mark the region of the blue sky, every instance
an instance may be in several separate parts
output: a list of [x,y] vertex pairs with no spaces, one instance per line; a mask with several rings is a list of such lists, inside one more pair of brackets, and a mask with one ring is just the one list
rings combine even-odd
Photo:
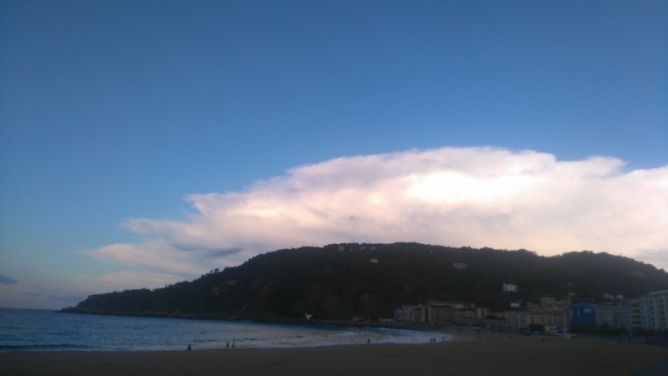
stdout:
[[[0,274],[18,283],[1,285],[0,305],[53,307],[85,295],[80,278],[112,277],[150,275],[145,265],[128,264],[128,258],[92,258],[88,252],[114,244],[135,244],[164,234],[137,230],[126,222],[134,217],[176,222],[200,213],[182,198],[194,193],[251,192],[257,182],[285,175],[287,170],[336,158],[454,147],[491,146],[511,151],[532,150],[554,156],[559,161],[582,161],[592,156],[609,156],[627,162],[617,173],[660,168],[668,165],[668,2],[659,0],[635,1],[284,1],[173,1],[0,1]],[[667,245],[661,237],[648,251],[660,254]]]

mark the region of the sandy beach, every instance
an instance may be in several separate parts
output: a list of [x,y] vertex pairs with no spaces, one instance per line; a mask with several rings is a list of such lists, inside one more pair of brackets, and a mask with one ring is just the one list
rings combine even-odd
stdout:
[[543,341],[539,338],[500,336],[488,334],[481,339],[462,336],[452,342],[420,345],[363,345],[322,348],[201,350],[172,352],[50,352],[0,353],[0,374],[8,375],[183,375],[414,375],[479,375],[483,374],[506,375],[630,375],[660,362],[668,358],[668,349],[654,346],[606,342],[580,339],[573,340],[559,339]]

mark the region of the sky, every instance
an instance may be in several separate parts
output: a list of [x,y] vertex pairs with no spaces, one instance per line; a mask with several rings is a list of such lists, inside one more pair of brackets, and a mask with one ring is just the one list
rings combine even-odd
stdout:
[[351,241],[368,242],[416,241],[442,245],[526,249],[548,256],[574,250],[593,250],[628,256],[668,270],[668,0],[614,1],[62,1],[0,0],[0,306],[55,309],[75,304],[89,294],[140,287],[152,288],[196,277],[212,269],[239,264],[257,254],[281,248]]

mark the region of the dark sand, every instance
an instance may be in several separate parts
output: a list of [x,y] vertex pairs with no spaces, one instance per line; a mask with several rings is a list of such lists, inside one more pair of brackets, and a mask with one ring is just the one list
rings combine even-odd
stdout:
[[570,340],[562,339],[545,340],[544,344],[540,338],[499,336],[487,333],[482,340],[465,336],[448,343],[416,345],[366,345],[297,349],[232,349],[168,352],[48,352],[0,353],[0,375],[149,375],[153,376],[174,375],[364,375],[369,376],[392,375],[604,375],[629,375],[665,360],[668,356],[668,349],[655,346],[604,342],[581,339]]

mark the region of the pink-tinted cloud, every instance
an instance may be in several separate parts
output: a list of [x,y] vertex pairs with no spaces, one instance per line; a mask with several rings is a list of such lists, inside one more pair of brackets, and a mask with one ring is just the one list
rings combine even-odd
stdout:
[[585,249],[642,257],[642,250],[668,248],[668,166],[651,169],[625,170],[623,161],[609,157],[596,157],[573,161],[561,161],[551,154],[529,151],[514,151],[496,148],[443,148],[423,151],[411,150],[397,153],[340,158],[292,169],[282,176],[257,182],[246,191],[189,195],[187,199],[195,211],[182,221],[165,221],[149,219],[132,219],[126,224],[130,230],[147,238],[146,243],[116,244],[90,251],[94,256],[163,271],[185,275],[195,275],[215,267],[236,265],[259,253],[286,247],[353,241],[364,242],[414,241],[457,246],[490,247],[511,249],[525,248],[545,255]]

